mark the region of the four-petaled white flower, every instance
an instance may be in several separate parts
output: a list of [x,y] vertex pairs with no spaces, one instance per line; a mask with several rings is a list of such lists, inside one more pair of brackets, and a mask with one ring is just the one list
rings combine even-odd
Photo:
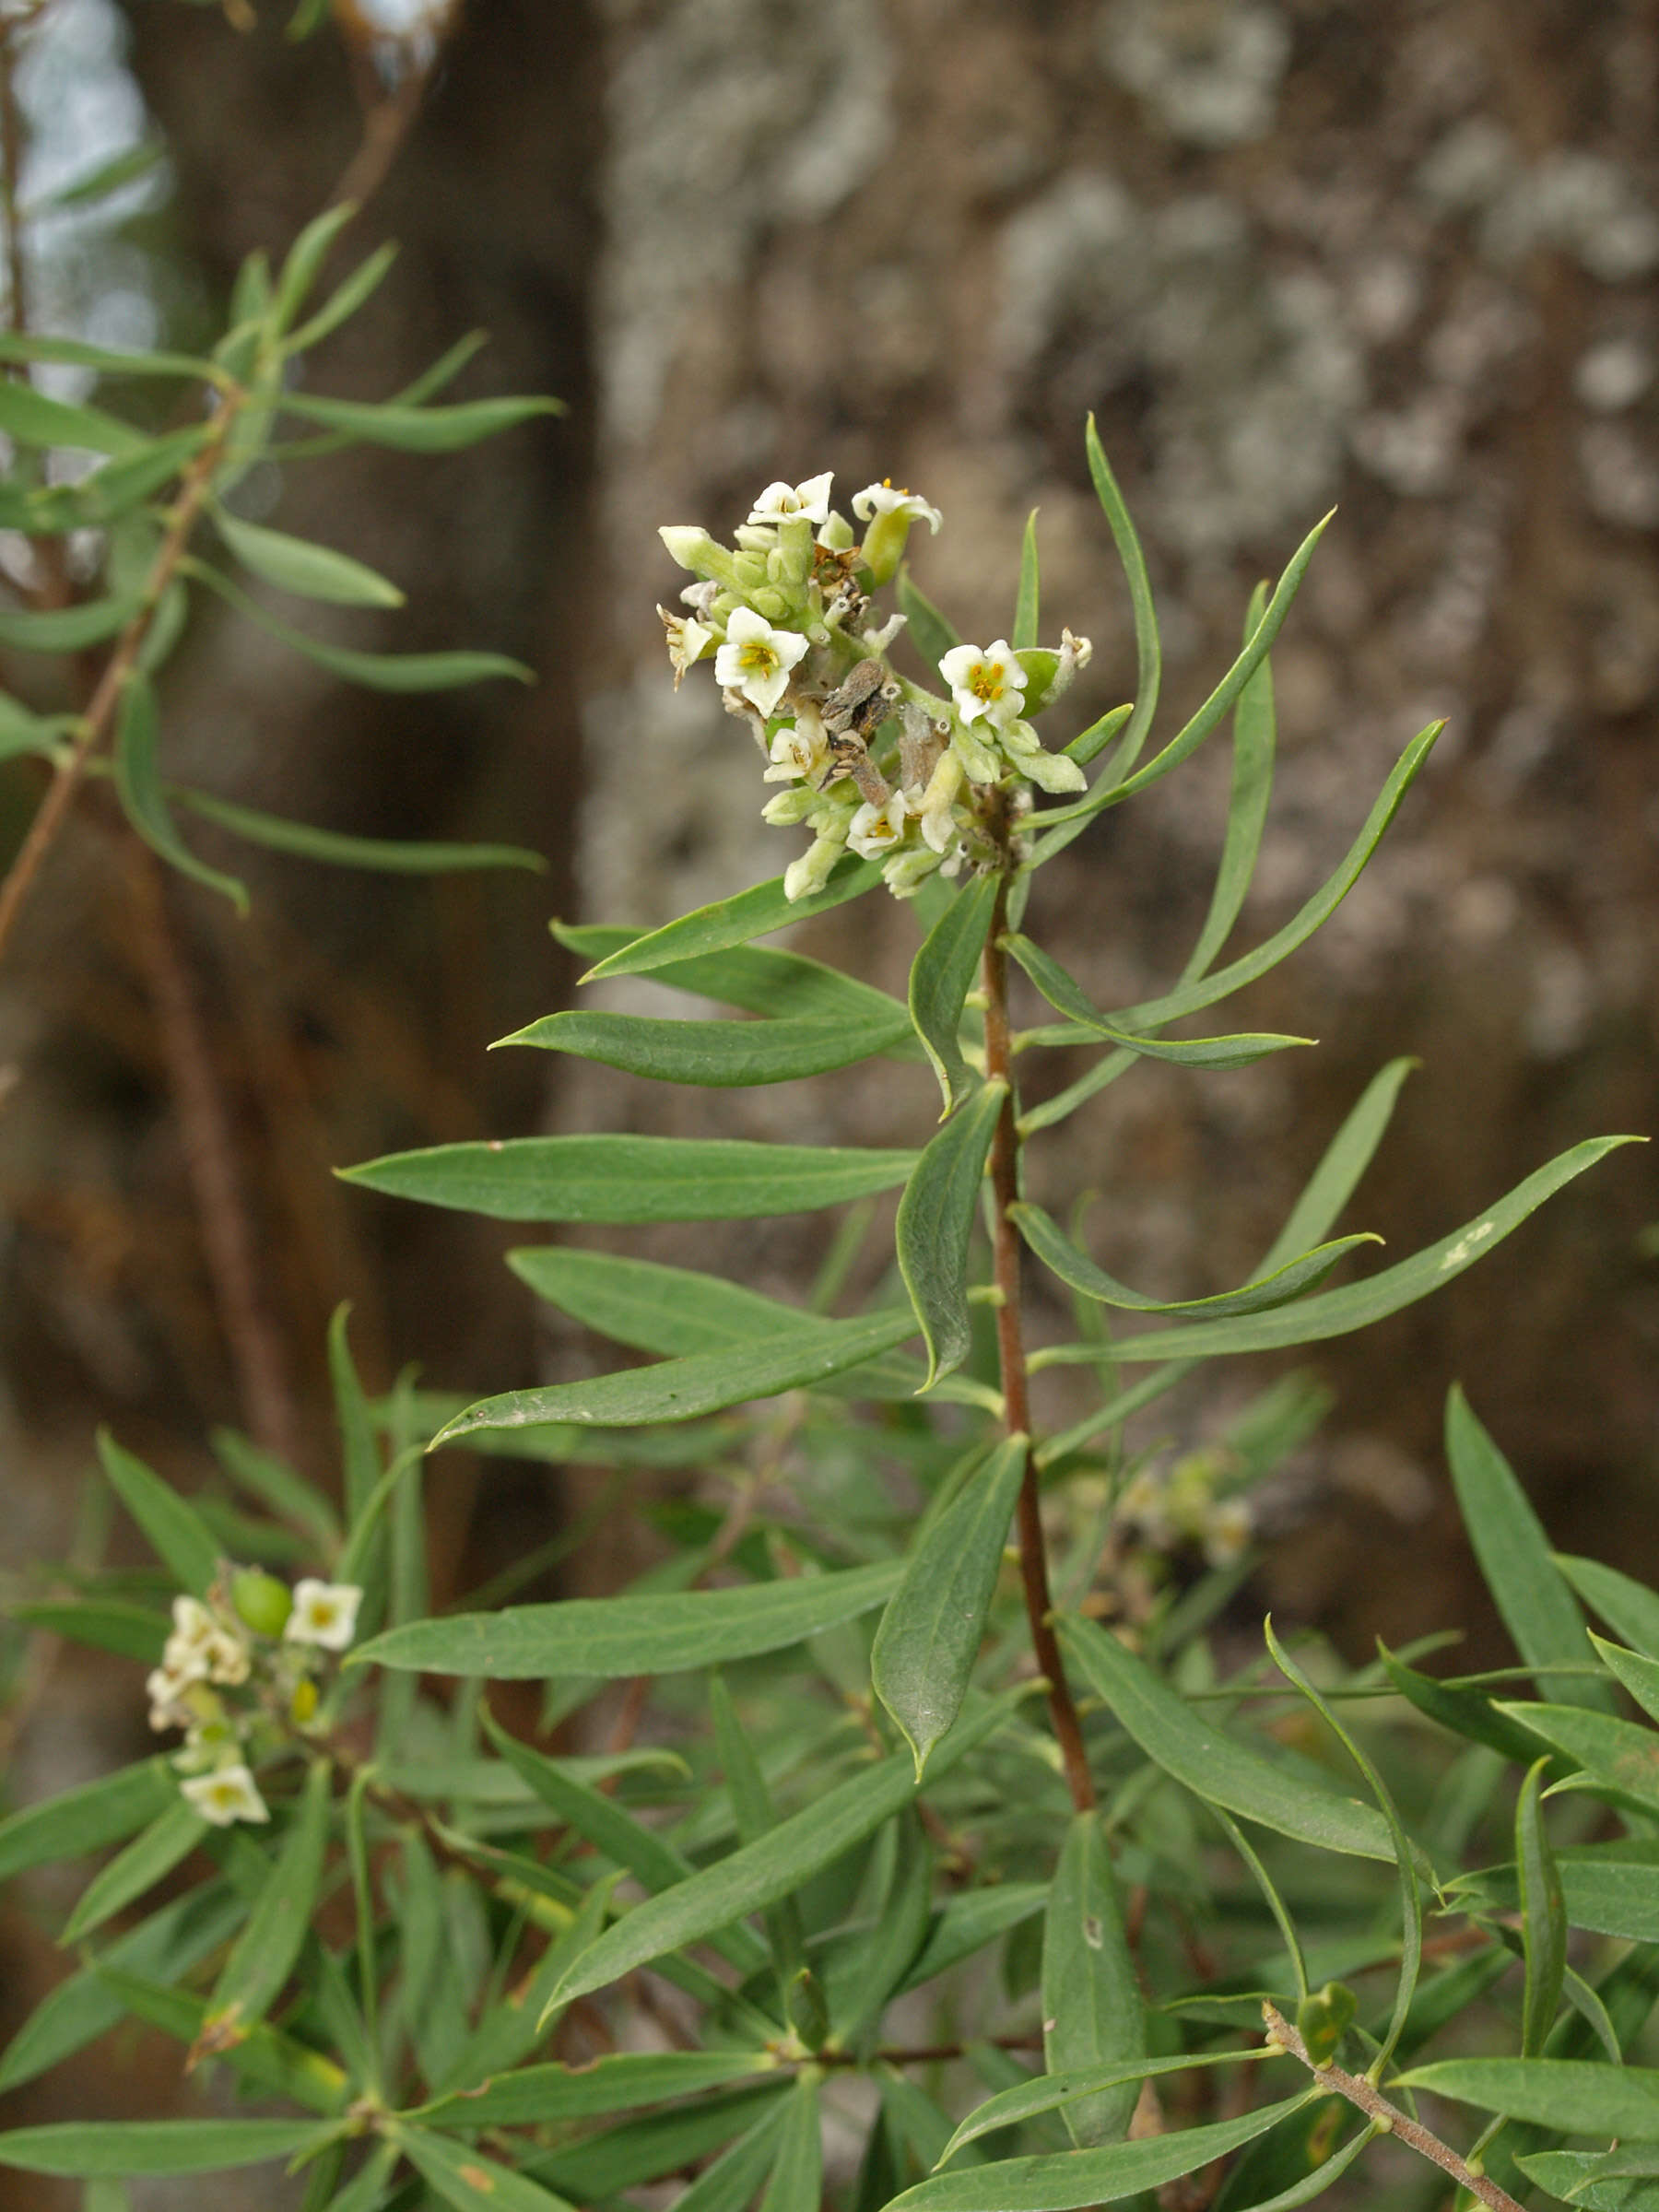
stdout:
[[902,841],[912,804],[903,791],[894,790],[881,806],[864,802],[853,814],[847,833],[847,845],[864,858],[881,858]]
[[363,1594],[359,1586],[332,1584],[306,1577],[295,1585],[293,1607],[283,1631],[287,1641],[312,1643],[335,1651],[347,1649],[354,1636],[358,1611]]
[[737,690],[765,715],[771,715],[788,685],[790,673],[808,650],[808,639],[794,631],[774,629],[771,623],[748,607],[738,607],[728,620],[726,639],[715,656],[715,675],[723,688]]
[[963,724],[971,724],[982,717],[994,727],[1003,728],[1020,715],[1028,677],[1006,641],[999,639],[983,651],[967,642],[949,650],[939,662],[940,673],[950,685],[955,704]]
[[907,521],[927,520],[934,534],[937,534],[943,520],[940,512],[919,495],[911,493],[904,488],[893,488],[888,478],[869,486],[853,496],[852,505],[855,515],[867,522],[882,516],[896,515]]
[[793,487],[780,480],[770,484],[759,497],[747,520],[750,525],[782,523],[805,518],[817,528],[828,522],[830,491],[834,472],[826,472]]
[[267,1822],[270,1813],[246,1764],[235,1763],[182,1782],[181,1793],[206,1820],[225,1828],[238,1820]]

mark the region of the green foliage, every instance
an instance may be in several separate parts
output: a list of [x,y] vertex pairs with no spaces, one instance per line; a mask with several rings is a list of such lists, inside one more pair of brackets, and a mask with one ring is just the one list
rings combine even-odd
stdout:
[[[1156,1299],[1118,1279],[1025,1190],[1026,1148],[1152,1059],[1195,1081],[1307,1040],[1253,1031],[1171,1039],[1170,1027],[1254,983],[1310,937],[1352,888],[1429,756],[1438,724],[1407,746],[1335,871],[1288,924],[1218,968],[1246,906],[1277,768],[1270,656],[1324,524],[1248,606],[1239,656],[1191,720],[1149,756],[1162,656],[1147,563],[1091,422],[1086,456],[1135,620],[1135,701],[1048,740],[1088,641],[1043,646],[1036,514],[1024,534],[1008,640],[967,646],[898,559],[926,503],[874,485],[853,501],[868,535],[827,513],[828,479],[771,487],[735,546],[668,532],[699,582],[669,641],[683,677],[710,656],[766,750],[776,813],[813,840],[785,873],[656,928],[555,924],[594,980],[650,979],[646,1009],[553,1010],[504,1040],[710,1091],[828,1077],[877,1057],[930,1067],[940,1089],[903,1148],[601,1133],[451,1144],[344,1170],[351,1187],[509,1220],[610,1230],[848,1210],[815,1294],[797,1305],[687,1265],[556,1241],[509,1255],[533,1293],[639,1360],[480,1399],[363,1389],[340,1310],[327,1347],[340,1446],[337,1498],[231,1432],[215,1439],[222,1475],[191,1500],[108,1436],[102,1471],[155,1559],[144,1577],[66,1573],[18,1617],[148,1667],[153,1724],[184,1746],[0,1820],[0,1875],[97,1855],[58,1930],[81,1960],[0,2055],[0,2087],[29,2081],[129,2018],[305,2117],[81,2124],[0,2134],[0,2163],[99,2183],[288,2158],[305,2162],[307,2212],[620,2205],[646,2187],[689,2212],[1048,2212],[1141,2197],[1225,2160],[1220,2212],[1308,2203],[1365,2155],[1376,2093],[1403,2119],[1418,2088],[1477,2108],[1491,2167],[1572,2203],[1620,2205],[1659,2161],[1659,2074],[1625,2062],[1659,1993],[1659,1598],[1614,1569],[1556,1557],[1497,1444],[1454,1391],[1446,1449],[1465,1525],[1527,1681],[1428,1675],[1408,1653],[1349,1670],[1320,1641],[1208,1635],[1250,1573],[1251,1491],[1310,1430],[1324,1399],[1305,1378],[1280,1379],[1191,1450],[1138,1449],[1125,1424],[1208,1359],[1315,1344],[1401,1311],[1470,1267],[1622,1138],[1583,1142],[1418,1254],[1336,1283],[1375,1238],[1340,1226],[1412,1063],[1395,1059],[1369,1083],[1249,1279]],[[0,360],[181,381],[212,405],[190,431],[151,435],[105,404],[0,382],[0,429],[23,456],[93,455],[71,483],[29,465],[5,490],[12,529],[110,533],[108,571],[80,604],[0,612],[0,643],[32,653],[110,653],[107,722],[0,701],[0,752],[107,772],[132,830],[176,868],[241,901],[180,833],[186,817],[314,862],[408,868],[535,864],[512,847],[392,846],[268,818],[164,776],[165,661],[204,589],[333,674],[395,693],[529,672],[492,653],[395,653],[319,640],[270,609],[269,591],[379,617],[401,604],[395,582],[237,510],[238,488],[261,459],[321,460],[355,440],[428,455],[525,425],[552,403],[508,398],[434,405],[471,343],[383,406],[328,398],[296,364],[374,296],[386,249],[313,298],[347,208],[303,231],[277,270],[248,264],[209,360],[0,336]],[[616,1595],[431,1612],[418,1458],[455,1444],[613,1469],[614,1491],[670,1468],[683,1486],[651,1506],[665,1556]],[[1103,1012],[1044,946],[1042,865],[1230,726],[1232,801],[1203,931],[1165,992]],[[761,938],[886,885],[919,910],[905,996]],[[1026,1347],[1019,1275],[1034,1264],[1076,1316],[1074,1341]],[[892,575],[924,684],[896,668],[868,602]],[[1018,1076],[1055,1049],[1091,1055],[1087,1072],[1022,1112]],[[1010,980],[1061,1018],[1010,1033]],[[619,1682],[629,1724],[605,1751],[594,1702]],[[825,2162],[855,2114],[865,2134],[854,2177]],[[490,1688],[541,1684],[540,1732]],[[1040,1377],[1078,1370],[1064,1427]]]

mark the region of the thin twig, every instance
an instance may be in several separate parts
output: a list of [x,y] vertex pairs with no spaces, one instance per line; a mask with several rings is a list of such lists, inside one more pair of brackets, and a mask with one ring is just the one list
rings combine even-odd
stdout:
[[[1018,1144],[1007,1009],[1007,962],[999,941],[1006,923],[1008,877],[1000,882],[983,959],[986,1078],[1008,1085],[992,1144],[991,1165],[995,1217],[994,1274],[997,1289],[996,1322],[1000,1370],[1008,1433],[1030,1433],[1030,1397],[1021,1319],[1021,1265],[1018,1236],[1007,1211],[1018,1196]],[[1038,1667],[1046,1680],[1050,1712],[1074,1806],[1078,1812],[1091,1810],[1097,1802],[1081,1731],[1051,1619],[1052,1606],[1035,1459],[1028,1446],[1018,1511],[1020,1565],[1027,1613]]]
[[1388,2133],[1436,2165],[1496,2212],[1524,2212],[1516,2199],[1483,2173],[1476,2171],[1448,2145],[1383,2096],[1370,2079],[1349,2074],[1333,2063],[1315,2066],[1300,2036],[1270,2002],[1264,2002],[1263,2014],[1270,2040],[1310,2068],[1326,2088],[1346,2099],[1371,2121],[1380,2133]]

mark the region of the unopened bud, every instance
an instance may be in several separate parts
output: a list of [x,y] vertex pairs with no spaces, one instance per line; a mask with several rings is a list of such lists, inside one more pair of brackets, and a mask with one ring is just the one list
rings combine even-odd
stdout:
[[733,582],[734,557],[723,547],[719,546],[700,525],[671,525],[661,528],[659,534],[670,556],[677,563],[700,578],[716,579],[729,585]]
[[292,1594],[287,1585],[273,1575],[255,1570],[241,1570],[232,1576],[230,1590],[231,1602],[240,1618],[257,1633],[273,1638],[280,1636],[292,1610]]

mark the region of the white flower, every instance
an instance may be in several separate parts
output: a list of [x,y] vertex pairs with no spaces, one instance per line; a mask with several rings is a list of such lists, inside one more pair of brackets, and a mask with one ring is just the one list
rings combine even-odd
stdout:
[[235,1763],[182,1782],[180,1786],[182,1794],[208,1822],[226,1828],[239,1819],[265,1823],[270,1819],[269,1811],[246,1764]]
[[889,515],[899,516],[905,521],[927,520],[934,534],[937,534],[943,520],[941,512],[920,496],[891,486],[890,479],[883,479],[881,483],[870,485],[853,496],[852,502],[854,514],[865,522]]
[[849,847],[863,857],[873,859],[882,857],[903,841],[907,818],[912,809],[904,792],[895,789],[880,806],[865,802],[853,814],[846,834]]
[[293,1607],[284,1630],[284,1640],[317,1644],[335,1651],[346,1649],[352,1641],[363,1592],[359,1586],[329,1584],[312,1578],[303,1578],[295,1585]]
[[808,641],[797,632],[774,629],[771,623],[748,607],[736,608],[728,622],[726,640],[715,656],[716,677],[723,688],[738,691],[766,715],[771,714],[788,684],[789,674],[808,650]]
[[251,1668],[251,1656],[248,1645],[239,1636],[228,1630],[218,1629],[206,1641],[203,1649],[206,1663],[207,1680],[217,1684],[236,1685],[247,1680]]
[[826,472],[793,487],[780,480],[770,484],[758,499],[747,520],[750,525],[782,523],[804,518],[818,528],[827,522],[829,515],[829,496],[834,472]]
[[686,671],[703,656],[708,647],[716,641],[719,633],[694,617],[676,617],[659,604],[657,611],[665,625],[670,661],[675,672],[675,688],[677,691]]
[[939,662],[940,673],[951,686],[954,702],[964,724],[982,718],[999,729],[1018,718],[1021,712],[1028,677],[1006,640],[996,640],[985,652],[967,642],[949,650]]
[[803,700],[797,708],[795,722],[782,725],[771,737],[770,751],[771,764],[763,773],[763,782],[789,782],[798,779],[813,780],[828,763],[829,756],[820,713],[814,703]]

